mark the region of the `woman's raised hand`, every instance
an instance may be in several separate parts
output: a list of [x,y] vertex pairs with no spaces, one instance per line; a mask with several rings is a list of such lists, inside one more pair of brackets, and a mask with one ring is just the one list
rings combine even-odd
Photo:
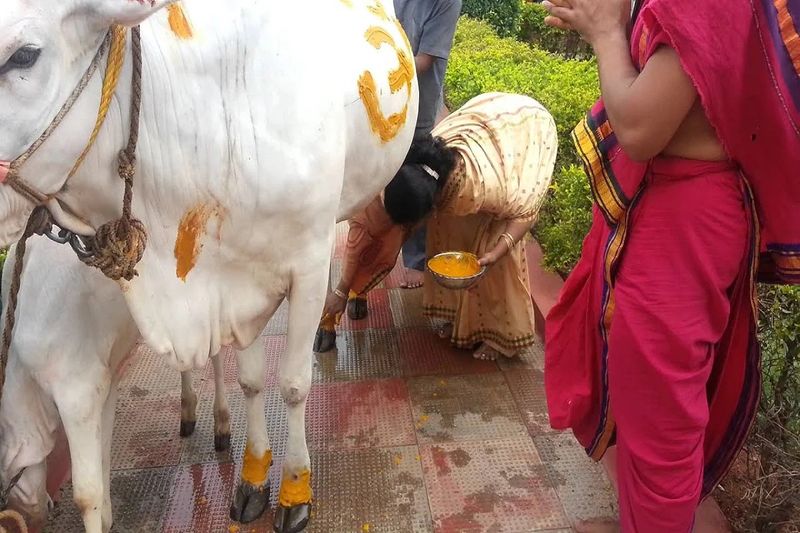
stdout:
[[631,0],[544,0],[543,5],[550,15],[546,20],[551,26],[578,31],[585,40],[591,44],[608,35],[613,35],[620,32],[624,35],[630,18],[631,10]]

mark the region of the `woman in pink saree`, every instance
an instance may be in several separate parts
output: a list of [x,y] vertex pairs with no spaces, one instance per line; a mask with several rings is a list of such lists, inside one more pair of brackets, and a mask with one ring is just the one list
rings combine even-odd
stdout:
[[635,22],[630,25],[630,0],[554,0],[545,3],[554,25],[579,31],[595,50],[600,71],[602,97],[572,134],[588,175],[595,200],[594,219],[579,262],[548,317],[546,331],[546,389],[552,427],[571,430],[593,458],[600,459],[610,445],[617,444],[620,511],[620,525],[583,524],[585,531],[668,532],[692,531],[697,504],[718,484],[743,444],[754,417],[760,389],[760,363],[756,332],[755,282],[758,274],[768,281],[800,283],[800,0],[648,0],[637,4]]

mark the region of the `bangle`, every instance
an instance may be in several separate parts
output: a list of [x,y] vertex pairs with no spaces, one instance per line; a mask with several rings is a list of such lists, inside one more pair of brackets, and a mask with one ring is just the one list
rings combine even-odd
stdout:
[[348,298],[346,294],[338,288],[335,288],[333,292],[335,295],[344,300],[347,300]]
[[513,237],[507,232],[500,235],[500,238],[504,240],[507,246],[509,251],[514,247],[515,243]]

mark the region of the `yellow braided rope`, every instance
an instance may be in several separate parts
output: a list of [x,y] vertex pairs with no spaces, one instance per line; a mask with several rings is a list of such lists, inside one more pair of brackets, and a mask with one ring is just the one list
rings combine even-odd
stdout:
[[121,26],[114,26],[112,30],[112,39],[108,55],[108,60],[103,82],[99,107],[95,126],[85,148],[76,161],[69,174],[68,179],[72,177],[80,167],[94,144],[104,122],[117,87],[125,57],[127,29]]

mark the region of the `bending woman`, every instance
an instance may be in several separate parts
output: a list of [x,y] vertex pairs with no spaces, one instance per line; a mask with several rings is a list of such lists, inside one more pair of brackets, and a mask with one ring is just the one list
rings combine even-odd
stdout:
[[[438,332],[460,348],[474,349],[477,358],[493,359],[500,355],[513,357],[534,342],[534,318],[522,239],[532,227],[550,184],[557,150],[557,134],[553,118],[541,104],[525,96],[491,92],[474,98],[439,124],[429,137],[414,142],[404,164],[385,190],[363,213],[352,220],[341,281],[327,299],[319,341],[333,330],[333,322],[344,310],[349,295],[364,299],[367,291],[377,285],[393,267],[404,239],[418,224],[427,223],[427,251],[431,256],[443,251],[471,251],[489,268],[482,280],[468,291],[453,291],[442,288],[429,279],[424,286],[424,313],[447,323]],[[318,342],[318,347],[330,347],[330,342]]]

